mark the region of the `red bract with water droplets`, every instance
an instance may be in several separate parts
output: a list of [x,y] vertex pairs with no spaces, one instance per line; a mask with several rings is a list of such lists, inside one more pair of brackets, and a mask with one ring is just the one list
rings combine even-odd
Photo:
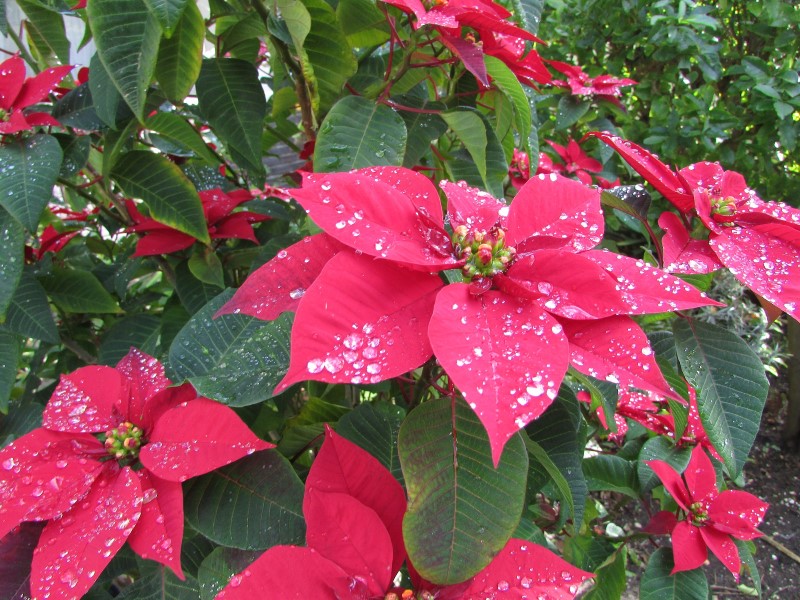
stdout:
[[[365,600],[383,597],[392,590],[392,581],[406,557],[401,527],[406,508],[405,492],[389,471],[367,452],[326,427],[325,441],[309,472],[303,506],[307,527],[306,546],[273,546],[242,572],[233,576],[216,600],[234,600],[259,597],[267,590],[276,598],[313,598],[317,600]],[[556,600],[568,600],[575,596],[581,583],[593,575],[569,564],[548,550],[524,540],[512,539],[488,566],[467,582],[450,586],[440,586],[417,580],[418,591],[425,591],[442,600],[471,600],[545,595]],[[402,598],[414,597],[409,589]]]
[[707,549],[711,550],[738,580],[741,565],[737,547],[732,538],[743,540],[751,540],[763,535],[757,529],[769,505],[749,493],[735,490],[718,491],[716,484],[716,473],[711,461],[699,445],[693,449],[689,463],[682,477],[667,462],[655,460],[646,463],[652,468],[682,511],[684,518],[679,520],[669,513],[657,513],[652,530],[671,531],[674,560],[673,573],[698,568],[707,560]]
[[[532,86],[534,82],[547,83],[552,78],[536,50],[525,51],[525,41],[543,42],[535,36],[510,21],[511,13],[502,6],[490,0],[435,0],[429,11],[420,0],[382,0],[415,17],[414,29],[429,25],[437,31],[441,41],[483,85],[488,86],[489,82],[483,57],[485,54],[494,56],[505,63],[524,83]],[[471,31],[462,37],[465,28]],[[474,32],[478,34],[479,41],[475,40]]]
[[[800,320],[800,279],[797,275],[800,264],[800,210],[781,203],[761,201],[739,173],[724,170],[719,164],[704,162],[691,165],[675,172],[647,150],[610,133],[589,133],[614,148],[629,164],[683,214],[684,220],[663,215],[659,221],[667,232],[664,240],[666,269],[676,272],[703,273],[712,271],[720,264],[728,268],[738,280],[757,294],[796,319]],[[693,218],[698,218],[708,230],[708,240],[691,240],[687,227]]]
[[575,140],[570,139],[566,147],[548,140],[547,142],[556,152],[564,163],[555,163],[547,158],[543,161],[541,159],[537,173],[549,174],[554,172],[569,175],[574,175],[578,180],[587,185],[591,185],[593,181],[591,173],[598,173],[602,171],[602,164],[597,160],[587,155]]
[[[293,194],[325,233],[291,246],[250,276],[220,313],[241,312],[269,320],[285,310],[295,310],[289,370],[275,392],[308,378],[334,383],[375,383],[416,369],[434,354],[487,428],[496,462],[508,437],[544,411],[554,398],[571,360],[579,371],[624,384],[671,394],[658,369],[645,335],[627,315],[690,308],[710,303],[700,292],[679,280],[631,258],[593,249],[604,234],[598,191],[556,175],[531,179],[518,193],[511,206],[467,184],[444,183],[452,235],[445,228],[439,196],[431,182],[419,173],[395,167],[376,167],[345,173],[306,175],[303,187]],[[461,268],[463,282],[446,286],[435,272]]]
[[255,437],[230,408],[198,396],[191,386],[171,387],[160,362],[134,348],[115,368],[89,365],[62,377],[43,414],[43,425],[0,450],[0,539],[23,521],[47,521],[34,555],[30,575],[32,598],[78,598],[86,592],[126,541],[139,556],[161,562],[181,577],[180,551],[183,534],[183,498],[180,482],[211,471],[258,450],[275,447]]
[[46,99],[50,91],[68,74],[72,66],[63,66],[49,68],[34,76],[26,79],[26,68],[23,59],[18,56],[13,56],[0,63],[0,134],[12,134],[31,129],[37,126],[59,126],[58,121],[48,114],[41,112],[23,112],[28,108]]
[[637,85],[636,81],[629,78],[618,78],[607,74],[591,77],[579,66],[553,60],[545,60],[547,64],[560,73],[567,76],[567,81],[559,80],[550,81],[552,85],[570,90],[573,95],[596,97],[613,103],[623,109],[622,105],[618,99],[621,94],[621,88],[632,85]]
[[[237,190],[226,193],[219,189],[199,191],[199,194],[211,239],[242,239],[258,243],[251,224],[270,219],[267,215],[246,211],[232,212],[236,207],[254,198],[248,190]],[[174,253],[190,247],[198,240],[194,237],[141,214],[130,200],[127,204],[127,209],[135,224],[127,230],[142,234],[135,251],[134,256],[143,256]]]

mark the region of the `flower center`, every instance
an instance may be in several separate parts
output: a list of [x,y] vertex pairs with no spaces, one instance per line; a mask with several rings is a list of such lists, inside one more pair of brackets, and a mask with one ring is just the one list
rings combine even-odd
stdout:
[[118,427],[106,432],[104,445],[107,452],[117,459],[137,458],[140,447],[144,444],[143,435],[143,430],[129,422],[123,422]]
[[494,226],[489,232],[477,230],[470,230],[464,225],[457,226],[451,238],[455,255],[459,259],[467,259],[462,268],[462,272],[465,282],[480,278],[490,278],[497,274],[506,272],[516,254],[516,250],[512,247],[505,245],[505,230]]
[[433,600],[435,597],[432,592],[425,590],[416,593],[410,589],[405,589],[398,591],[390,591],[384,596],[384,600]]
[[698,526],[703,525],[708,519],[708,513],[706,508],[703,503],[699,502],[695,502],[689,506],[690,512],[691,514],[689,515],[693,525]]
[[4,110],[5,109],[0,108],[0,122],[4,122],[9,120],[9,113]]
[[727,197],[712,197],[710,201],[711,205],[711,215],[713,220],[724,226],[733,226],[736,213],[736,201],[733,197],[729,196]]

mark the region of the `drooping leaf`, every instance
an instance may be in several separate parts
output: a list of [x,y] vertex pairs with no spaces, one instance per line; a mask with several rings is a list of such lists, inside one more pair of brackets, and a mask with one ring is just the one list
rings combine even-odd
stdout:
[[278,445],[278,450],[285,456],[292,458],[310,447],[325,431],[325,424],[335,425],[342,416],[350,412],[349,407],[342,406],[312,395],[303,405],[297,415],[288,419],[281,439]]
[[697,391],[698,407],[702,423],[712,443],[722,457],[731,476],[736,478],[740,474],[758,431],[769,386],[761,361],[745,341],[732,332],[713,325],[690,319],[680,319],[675,322],[673,329],[679,361],[687,380]]
[[77,174],[85,165],[89,157],[91,145],[89,136],[79,136],[63,134],[55,134],[54,136],[58,141],[62,148],[63,158],[59,176],[63,178],[68,178]]
[[51,312],[46,293],[32,272],[24,270],[7,310],[5,324],[9,331],[28,337],[54,343],[58,342],[59,336],[55,321]]
[[561,130],[566,129],[578,122],[588,111],[590,106],[590,101],[581,99],[577,97],[569,95],[563,95],[559,101],[556,116],[556,130]]
[[407,137],[406,127],[402,118],[391,108],[360,96],[346,96],[333,106],[320,127],[320,133],[315,145],[314,162],[318,171],[323,172],[345,171],[363,167],[385,165],[402,165]]
[[385,16],[375,4],[369,0],[344,0],[336,5],[336,16],[349,43],[356,48],[382,44],[389,39],[389,32]]
[[525,92],[516,76],[502,61],[495,57],[486,55],[484,59],[488,73],[491,77],[495,86],[510,100],[514,108],[514,117],[515,127],[520,138],[523,142],[523,149],[529,151],[527,141],[531,131],[532,119],[529,103]]
[[597,455],[583,460],[583,472],[589,491],[612,491],[628,495],[633,498],[639,498],[637,475],[634,463],[618,456],[610,455]]
[[0,328],[0,413],[5,414],[8,412],[8,406],[9,400],[18,372],[17,368],[19,363],[22,348],[21,339],[16,335]]
[[607,190],[601,190],[601,200],[604,205],[614,208],[643,222],[647,222],[647,215],[652,199],[649,193],[640,185],[632,186],[620,186]]
[[[407,140],[405,152],[403,159],[403,167],[412,168],[420,163],[421,158],[430,151],[430,144],[445,133],[447,129],[447,125],[438,114],[423,112],[410,111],[398,109],[400,115],[405,122],[407,134]],[[421,99],[411,96],[403,96],[397,100],[402,105],[412,108],[432,110],[444,110],[445,104]]]
[[262,123],[266,115],[267,105],[264,93],[256,68],[251,64],[243,60],[228,58],[205,59],[202,64],[196,87],[200,112],[205,117],[235,161],[248,171],[257,181],[264,177],[264,167],[262,163],[261,140]]
[[659,548],[651,556],[646,569],[641,579],[639,591],[641,600],[707,600],[709,593],[708,584],[705,572],[701,569],[679,572],[672,575],[670,573],[674,565],[671,548]]
[[176,293],[182,305],[190,315],[194,314],[209,302],[223,292],[223,289],[215,286],[204,283],[197,279],[191,272],[188,266],[188,261],[182,261],[176,268]]
[[542,11],[545,4],[545,0],[513,0],[514,12],[518,17],[520,23],[525,30],[532,34],[537,34],[541,20]]
[[161,26],[167,39],[171,37],[181,18],[188,6],[195,5],[187,0],[143,0],[148,8],[157,19]]
[[35,232],[43,209],[52,197],[52,189],[58,176],[63,156],[61,147],[55,138],[49,135],[39,134],[26,139],[12,142],[0,147],[0,205],[30,232]]
[[627,551],[624,545],[597,570],[596,575],[596,586],[585,596],[586,600],[614,600],[621,598],[626,589],[627,580],[626,575]]
[[145,573],[129,586],[125,587],[117,597],[121,600],[197,600],[200,592],[199,583],[194,577],[188,576],[183,580],[178,579],[172,572],[164,567],[160,566],[151,572]]
[[[163,0],[163,5],[169,5],[174,2],[182,3],[185,7],[172,35],[161,42],[155,70],[155,75],[163,92],[174,103],[180,105],[193,86],[199,75],[202,62],[202,52],[205,30],[205,22],[196,4],[185,0]],[[156,2],[160,0],[144,0],[150,3]],[[161,112],[160,117],[170,114]]]
[[193,152],[199,158],[211,164],[216,164],[218,160],[196,129],[183,117],[175,113],[165,112],[160,112],[145,120],[145,127],[157,133],[175,144]]
[[640,450],[637,465],[637,471],[641,492],[644,493],[661,484],[655,472],[646,463],[651,460],[661,460],[673,467],[679,473],[685,469],[691,456],[691,449],[686,447],[682,448],[676,446],[669,440],[661,436],[657,436],[647,440]]
[[340,419],[336,427],[337,433],[366,450],[383,464],[402,485],[403,477],[397,449],[397,438],[405,413],[400,407],[385,403],[363,403]]
[[86,11],[93,34],[98,56],[107,71],[109,77],[137,118],[141,121],[143,116],[147,90],[154,73],[161,34],[161,27],[143,0],[97,0],[87,4]]
[[51,65],[54,59],[65,65],[70,63],[70,43],[66,33],[63,17],[57,12],[43,7],[40,3],[28,0],[18,0],[18,6],[23,9],[28,19],[25,26],[28,36],[28,40],[32,50],[39,56],[41,62]]
[[95,54],[90,61],[88,86],[91,93],[92,106],[95,114],[105,125],[115,130],[121,127],[127,121],[132,121],[132,125],[137,124],[133,118],[134,114],[117,88],[113,83],[108,71],[102,62],[98,54]]
[[267,451],[257,453],[207,475],[191,480],[185,487],[185,515],[190,525],[211,540],[229,547],[249,550],[266,548],[280,544],[302,544],[305,537],[305,523],[302,511],[304,487],[290,463],[277,452]]
[[410,413],[401,427],[399,438],[399,453],[409,497],[409,506],[403,525],[403,532],[410,559],[421,575],[433,583],[448,584],[461,582],[483,569],[506,544],[518,523],[524,500],[528,457],[519,434],[510,439],[496,469],[493,464],[489,441],[483,427],[475,414],[464,401],[443,398],[426,402]]
[[145,313],[141,313],[124,317],[112,325],[107,331],[98,349],[98,362],[105,365],[114,366],[129,352],[131,347],[135,347],[148,354],[156,354],[161,326],[161,319],[156,315]]
[[22,275],[24,263],[24,231],[22,225],[17,221],[4,209],[0,207],[0,255],[3,259],[0,263],[0,323],[5,322],[6,312],[11,302],[18,284]]
[[108,293],[100,282],[91,272],[77,269],[55,268],[48,275],[39,279],[52,301],[64,311],[76,313],[113,313],[119,311],[119,306],[116,300]]
[[89,84],[87,81],[71,90],[57,101],[51,114],[63,125],[73,127],[88,131],[93,131],[102,128],[104,123],[97,114]]
[[267,322],[242,314],[223,315],[217,318],[212,317],[225,302],[231,298],[233,292],[227,292],[216,297],[194,315],[173,340],[169,353],[169,365],[175,379],[190,381],[200,393],[232,406],[244,406],[262,401],[270,397],[275,386],[285,374],[289,361],[288,340],[292,322],[292,314],[286,314],[271,322]]
[[141,198],[149,208],[152,217],[158,221],[193,237],[206,244],[211,243],[199,195],[192,184],[175,164],[162,156],[148,151],[135,150],[122,155],[112,169],[111,176],[123,189],[128,196]]

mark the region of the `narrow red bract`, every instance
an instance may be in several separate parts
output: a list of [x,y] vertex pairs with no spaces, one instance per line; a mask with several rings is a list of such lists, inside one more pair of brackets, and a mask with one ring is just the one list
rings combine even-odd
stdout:
[[32,77],[26,79],[26,68],[23,59],[18,56],[13,56],[0,63],[0,134],[12,134],[31,129],[37,126],[59,126],[59,122],[47,113],[24,110],[44,100],[47,96],[70,71],[72,66],[51,67]]
[[666,232],[664,240],[665,268],[671,272],[704,273],[712,271],[719,266],[726,266],[739,281],[770,303],[800,321],[800,279],[796,276],[800,265],[800,210],[781,203],[763,202],[738,173],[724,170],[718,163],[702,162],[674,171],[645,149],[608,132],[589,133],[612,147],[643,177],[682,213],[687,224],[697,217],[708,230],[708,240],[690,239],[687,226],[674,216],[662,215],[658,222]]
[[255,437],[230,408],[200,397],[189,384],[173,388],[158,360],[134,349],[115,368],[89,365],[62,377],[43,414],[43,425],[0,450],[0,538],[23,521],[48,521],[32,561],[31,587],[34,598],[78,598],[87,591],[126,540],[138,554],[170,567],[181,578],[180,552],[183,535],[183,498],[180,481],[209,472],[258,450],[275,447]]
[[[397,167],[375,167],[342,173],[308,175],[294,195],[325,233],[289,249],[255,272],[220,313],[241,312],[262,318],[273,317],[281,310],[295,310],[289,371],[275,391],[307,379],[338,383],[375,383],[416,369],[434,354],[489,431],[495,463],[509,437],[541,414],[554,399],[572,357],[578,370],[669,395],[673,392],[659,374],[645,337],[632,321],[608,320],[619,316],[691,308],[711,303],[698,291],[673,276],[626,257],[596,250],[604,231],[598,191],[555,174],[533,178],[520,189],[511,206],[465,183],[441,183],[448,200],[449,233],[445,226],[437,189],[421,174]],[[460,268],[463,282],[446,286],[434,272]],[[280,280],[289,260],[297,269],[286,283]],[[613,336],[624,334],[631,344],[623,348]],[[288,289],[303,290],[297,299],[286,298]],[[590,332],[587,321],[603,320]],[[579,341],[589,331],[593,342]],[[314,257],[308,248],[320,249]]]
[[636,81],[629,78],[619,78],[605,73],[596,77],[591,77],[579,66],[553,60],[545,60],[546,64],[558,72],[567,76],[567,80],[551,80],[551,85],[570,90],[571,94],[576,95],[594,97],[611,102],[623,109],[618,98],[621,94],[621,88],[632,85],[637,85]]
[[716,474],[712,464],[702,447],[698,445],[693,449],[691,458],[682,478],[667,462],[655,460],[646,463],[653,469],[683,513],[683,518],[679,520],[659,512],[651,529],[655,534],[671,528],[674,560],[673,573],[698,568],[705,562],[709,548],[731,572],[738,581],[741,565],[738,550],[732,539],[751,540],[763,535],[757,529],[769,505],[749,493],[735,490],[718,491],[716,485]]

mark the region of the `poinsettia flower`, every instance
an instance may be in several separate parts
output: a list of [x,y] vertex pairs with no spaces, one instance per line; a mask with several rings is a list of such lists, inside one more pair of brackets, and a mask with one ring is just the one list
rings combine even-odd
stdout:
[[752,540],[763,535],[757,529],[769,505],[747,492],[735,490],[718,491],[716,483],[716,473],[711,461],[700,446],[695,446],[683,477],[664,461],[652,460],[647,463],[657,475],[679,507],[684,518],[675,520],[661,512],[654,518],[658,526],[653,529],[671,527],[674,561],[673,573],[698,568],[706,561],[709,548],[731,572],[738,581],[741,563],[737,547],[732,538],[743,540]]
[[[486,54],[494,56],[505,63],[525,84],[532,85],[534,81],[545,84],[552,78],[535,49],[525,52],[525,41],[543,42],[540,39],[510,21],[511,13],[499,4],[489,0],[436,0],[428,10],[421,0],[382,0],[387,3],[415,16],[414,29],[429,25],[438,33],[440,40],[485,87],[489,82],[483,57]],[[466,27],[469,31],[461,37]]]
[[[640,424],[649,430],[661,435],[670,435],[674,430],[674,419],[667,411],[662,397],[651,392],[644,393],[628,389],[620,389],[614,419],[617,431],[608,433],[608,439],[618,444],[622,443],[628,431],[628,419]],[[598,419],[604,428],[609,429],[603,406],[598,406],[596,410]],[[590,404],[592,400],[589,393],[584,390],[576,394],[578,400]]]
[[574,175],[578,180],[587,185],[592,185],[593,181],[591,173],[598,173],[602,171],[602,164],[597,160],[587,155],[575,140],[570,139],[567,146],[563,146],[554,142],[547,140],[547,142],[556,152],[561,159],[562,163],[545,162],[543,165],[541,160],[538,172],[550,173],[555,172],[570,175]]
[[172,388],[160,362],[134,348],[115,366],[86,366],[62,377],[45,409],[41,426],[0,450],[0,539],[23,521],[47,521],[34,554],[31,570],[31,591],[34,598],[78,598],[86,592],[126,541],[138,555],[162,563],[181,577],[180,552],[184,524],[181,482],[223,466],[256,451],[275,446],[256,438],[230,408],[198,396],[190,384]]
[[520,189],[530,178],[530,160],[527,153],[515,148],[513,153],[513,157],[509,167],[509,175],[510,181],[515,189]]
[[629,78],[618,78],[607,74],[591,77],[579,66],[553,60],[545,60],[547,64],[560,73],[567,76],[567,80],[553,80],[549,83],[555,86],[570,90],[573,95],[596,97],[613,103],[623,109],[623,107],[618,98],[621,96],[621,87],[636,85],[636,81]]
[[0,63],[0,134],[12,134],[31,129],[37,126],[59,126],[58,121],[45,112],[25,112],[26,109],[46,99],[49,93],[71,70],[73,66],[62,66],[49,68],[30,78],[26,78],[26,68],[23,59],[18,56],[13,56]]
[[[210,237],[214,239],[243,239],[258,243],[252,227],[253,223],[268,220],[269,216],[246,211],[233,212],[239,205],[254,198],[248,190],[235,190],[227,193],[218,188],[199,192]],[[141,214],[132,201],[128,201],[127,210],[135,223],[127,231],[143,234],[138,242],[134,256],[143,256],[174,253],[192,246],[197,240],[196,238]]]
[[[630,258],[594,249],[603,235],[603,220],[598,191],[557,175],[535,177],[521,188],[511,206],[467,184],[443,182],[453,234],[446,231],[438,191],[426,177],[404,168],[376,167],[344,173],[306,174],[303,187],[292,193],[324,233],[289,247],[251,276],[219,313],[241,312],[269,320],[284,310],[297,310],[292,332],[290,367],[275,393],[308,378],[334,383],[374,383],[409,372],[435,356],[488,430],[495,464],[508,437],[537,417],[553,402],[570,361],[581,371],[622,384],[671,393],[657,367],[646,336],[630,318],[619,316],[694,307],[710,303],[704,295],[684,282]],[[445,285],[436,272],[460,268],[463,282]]]
[[708,229],[708,240],[694,240],[689,237],[688,229],[680,219],[662,216],[660,221],[667,232],[664,243],[668,267],[675,272],[711,272],[719,264],[728,268],[738,280],[768,302],[800,321],[800,279],[797,275],[800,264],[800,210],[780,203],[762,201],[739,173],[724,170],[719,164],[704,162],[694,164],[675,172],[646,149],[607,132],[589,133],[614,148],[630,165],[680,211],[689,225],[695,217]]
[[[326,426],[325,441],[309,472],[303,506],[307,526],[306,546],[273,546],[242,572],[233,576],[215,599],[220,600],[260,597],[266,589],[276,598],[312,598],[316,600],[361,599],[400,597],[415,598],[413,590],[398,590],[393,597],[392,580],[406,556],[403,544],[401,523],[406,509],[405,492],[389,471],[369,453],[338,435]],[[420,580],[419,597],[471,600],[514,597],[515,592],[562,600],[574,598],[581,583],[594,575],[575,567],[543,547],[523,540],[512,539],[490,564],[467,582],[449,586],[438,586]]]

